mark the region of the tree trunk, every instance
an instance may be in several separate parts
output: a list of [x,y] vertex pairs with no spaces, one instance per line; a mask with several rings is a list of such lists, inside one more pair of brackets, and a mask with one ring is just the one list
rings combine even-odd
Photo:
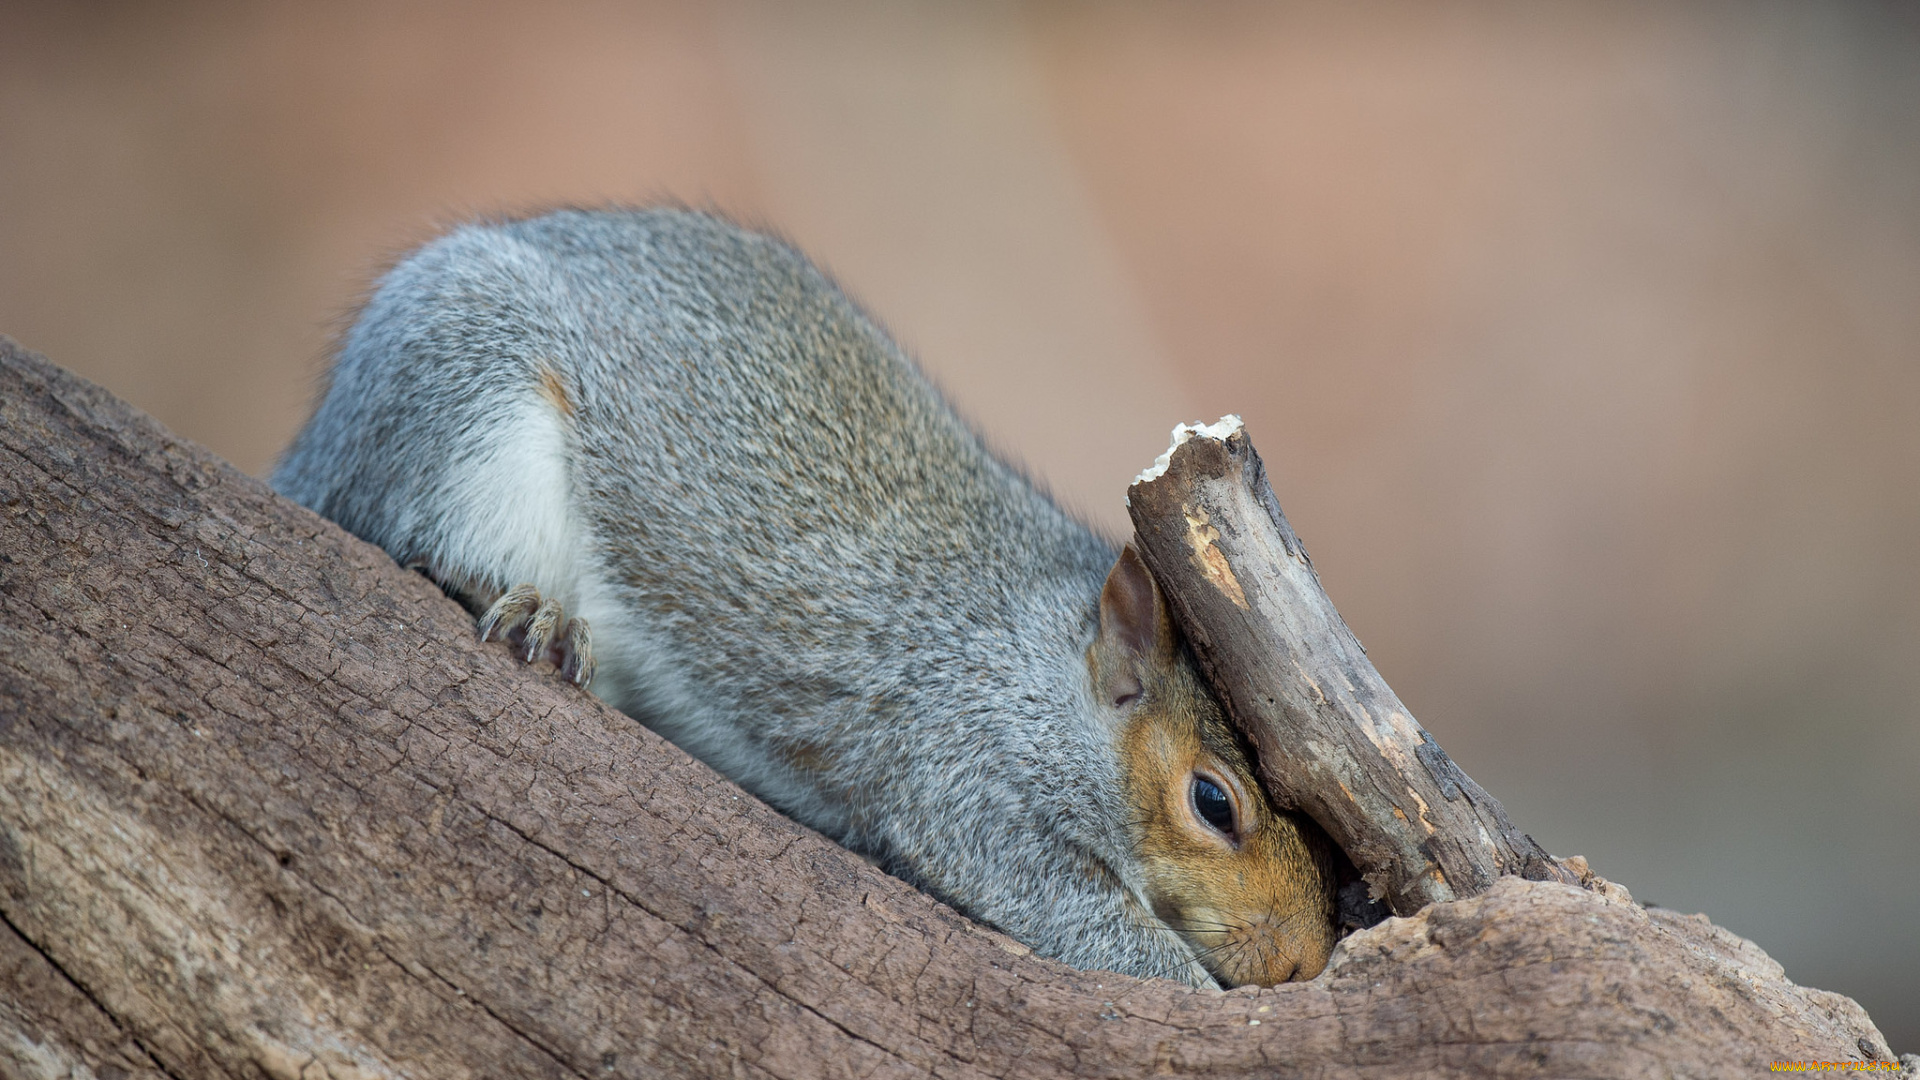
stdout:
[[1557,883],[1506,879],[1477,895],[1352,935],[1312,983],[1221,993],[1066,968],[972,923],[777,814],[614,710],[475,637],[470,619],[429,583],[91,386],[0,340],[0,1076],[36,1077],[1135,1076],[1156,1071],[1389,1077],[1535,1071],[1577,1076],[1724,1075],[1764,1069],[1767,1060],[1890,1057],[1865,1014],[1847,998],[1792,986],[1759,950],[1708,923]]

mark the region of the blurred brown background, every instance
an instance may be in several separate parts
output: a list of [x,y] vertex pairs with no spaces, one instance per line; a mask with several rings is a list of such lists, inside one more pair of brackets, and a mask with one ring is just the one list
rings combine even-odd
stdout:
[[358,3],[325,4],[107,3],[0,7],[0,328],[260,474],[299,423],[333,329],[387,257],[472,211],[664,196],[723,208],[792,235],[894,327],[965,410],[1094,520],[1121,528],[1123,484],[1159,451],[1173,422],[1243,412],[1334,598],[1406,702],[1458,760],[1555,853],[1581,853],[1644,900],[1705,913],[1770,950],[1795,980],[1857,996],[1900,1050],[1920,1050],[1920,6],[1908,4],[1350,3],[1305,5]]

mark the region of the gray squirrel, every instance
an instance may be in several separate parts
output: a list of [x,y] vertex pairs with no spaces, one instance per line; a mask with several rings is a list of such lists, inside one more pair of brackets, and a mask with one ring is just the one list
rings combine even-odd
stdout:
[[389,270],[343,339],[323,400],[276,467],[274,487],[427,574],[479,616],[482,637],[508,637],[528,662],[543,660],[795,819],[1038,951],[1077,967],[1180,978],[1196,986],[1269,984],[1317,975],[1334,944],[1333,854],[1321,833],[1266,800],[1243,747],[1199,677],[1140,556],[1097,537],[985,448],[889,337],[812,264],[785,243],[700,212],[656,210],[557,211],[532,219],[464,225],[417,250]]

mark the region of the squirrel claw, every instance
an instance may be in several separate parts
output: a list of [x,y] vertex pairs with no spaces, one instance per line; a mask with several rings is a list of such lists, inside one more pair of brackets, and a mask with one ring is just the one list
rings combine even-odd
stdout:
[[541,601],[525,627],[522,656],[525,662],[533,663],[545,657],[565,618],[563,609],[557,601],[548,599]]
[[565,678],[584,688],[590,684],[594,670],[589,627],[585,619],[567,619],[559,601],[542,598],[537,588],[530,584],[521,584],[510,589],[491,605],[479,619],[478,628],[481,641],[502,640],[512,643],[523,662],[532,663],[548,658],[554,660]]
[[595,667],[591,645],[590,630],[587,620],[576,617],[568,623],[563,650],[565,657],[561,670],[564,676],[583,688],[590,686]]
[[536,588],[528,583],[510,589],[488,608],[479,621],[478,628],[481,641],[507,640],[513,632],[524,627],[529,617],[540,605],[540,596]]

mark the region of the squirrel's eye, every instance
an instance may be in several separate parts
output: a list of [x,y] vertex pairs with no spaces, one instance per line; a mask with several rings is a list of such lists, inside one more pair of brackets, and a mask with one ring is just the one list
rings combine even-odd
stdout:
[[1226,793],[1217,783],[1203,776],[1195,775],[1192,780],[1191,795],[1193,806],[1198,816],[1210,826],[1228,837],[1232,837],[1236,831],[1232,804]]

